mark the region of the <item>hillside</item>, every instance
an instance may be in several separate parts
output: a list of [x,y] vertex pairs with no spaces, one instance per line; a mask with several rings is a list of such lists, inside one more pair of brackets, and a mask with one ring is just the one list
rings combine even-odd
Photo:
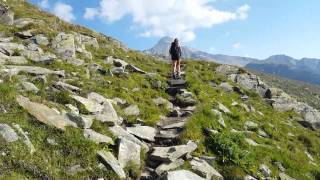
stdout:
[[298,101],[281,90],[270,86],[251,73],[236,67],[203,61],[183,61],[184,79],[178,80],[170,79],[170,64],[153,57],[127,48],[120,42],[112,38],[83,27],[67,23],[23,0],[7,0],[6,4],[0,3],[0,152],[0,179],[166,179],[170,180],[207,179],[302,179],[311,180],[320,178],[320,112],[305,103]]
[[318,109],[320,109],[320,86],[303,82],[301,81],[293,80],[270,74],[251,70],[250,71],[258,75],[264,81],[268,84],[281,89],[284,90],[284,91],[297,99],[302,102],[306,102],[310,105]]

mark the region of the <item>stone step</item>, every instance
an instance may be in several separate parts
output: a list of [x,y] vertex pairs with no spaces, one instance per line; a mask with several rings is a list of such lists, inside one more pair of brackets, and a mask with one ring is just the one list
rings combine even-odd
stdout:
[[169,79],[167,82],[169,86],[173,87],[182,86],[186,87],[187,86],[187,82],[185,80],[181,79]]
[[[187,118],[185,117],[165,117],[165,118],[160,120],[157,124],[157,126],[161,127],[161,128],[175,124],[183,122],[186,122],[187,120]],[[167,127],[166,129],[168,129]]]

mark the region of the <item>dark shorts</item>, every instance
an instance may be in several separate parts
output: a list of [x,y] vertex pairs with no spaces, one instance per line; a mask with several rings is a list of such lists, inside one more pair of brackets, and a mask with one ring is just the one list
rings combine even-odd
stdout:
[[180,59],[180,57],[174,56],[172,56],[171,59],[173,61],[179,61]]

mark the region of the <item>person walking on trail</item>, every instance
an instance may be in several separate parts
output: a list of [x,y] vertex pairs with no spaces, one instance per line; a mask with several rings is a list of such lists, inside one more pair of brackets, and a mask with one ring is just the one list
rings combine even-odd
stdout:
[[173,77],[175,79],[180,78],[180,65],[182,53],[181,48],[179,44],[179,42],[177,38],[172,42],[169,52],[171,56],[172,63],[172,67]]

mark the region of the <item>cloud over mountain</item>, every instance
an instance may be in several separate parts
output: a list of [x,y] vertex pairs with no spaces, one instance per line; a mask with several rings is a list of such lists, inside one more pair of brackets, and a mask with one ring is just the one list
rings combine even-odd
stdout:
[[58,2],[56,3],[55,4],[53,9],[53,13],[60,18],[68,22],[70,22],[76,19],[75,15],[73,13],[73,7],[67,4],[59,2]]
[[250,9],[249,5],[243,5],[233,11],[224,11],[216,9],[212,5],[213,0],[152,0],[154,1],[146,0],[100,0],[99,7],[91,8],[93,7],[87,8],[84,17],[86,19],[91,20],[97,17],[101,18],[107,22],[110,23],[117,21],[127,16],[132,17],[133,22],[133,26],[137,27],[141,32],[140,36],[150,37],[173,36],[178,37],[185,41],[191,41],[196,37],[195,30],[199,28],[210,28],[215,25],[234,20],[243,20],[247,18],[249,9]]

